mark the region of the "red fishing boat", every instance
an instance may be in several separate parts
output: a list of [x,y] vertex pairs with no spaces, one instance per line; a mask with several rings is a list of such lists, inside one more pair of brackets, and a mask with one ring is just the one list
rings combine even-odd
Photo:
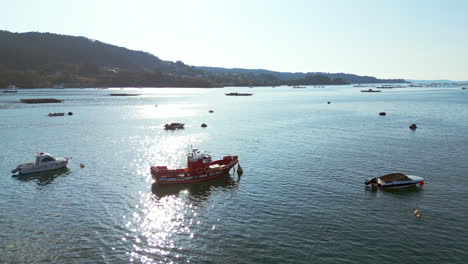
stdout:
[[161,184],[176,184],[189,183],[210,180],[224,175],[238,163],[238,156],[226,156],[220,160],[212,161],[211,156],[205,153],[201,153],[198,149],[192,149],[187,156],[187,168],[179,169],[168,169],[167,166],[151,166],[151,174],[156,183]]

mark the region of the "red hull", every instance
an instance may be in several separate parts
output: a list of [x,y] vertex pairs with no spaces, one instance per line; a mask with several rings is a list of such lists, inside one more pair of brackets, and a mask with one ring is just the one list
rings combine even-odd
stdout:
[[[205,164],[199,163],[194,165],[190,168],[170,170],[165,166],[151,166],[151,172],[152,176],[156,183],[161,184],[180,184],[197,182],[210,180],[224,175],[238,163],[238,156],[227,156],[220,160],[219,160]],[[189,161],[189,167],[191,166]]]

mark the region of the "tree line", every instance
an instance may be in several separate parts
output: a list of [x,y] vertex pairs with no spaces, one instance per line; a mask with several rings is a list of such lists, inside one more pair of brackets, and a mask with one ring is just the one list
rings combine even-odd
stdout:
[[239,72],[221,72],[205,71],[200,68],[187,65],[180,61],[174,62],[164,61],[153,55],[146,52],[131,50],[82,37],[78,37],[46,33],[31,32],[27,33],[14,33],[6,31],[0,31],[0,87],[5,87],[11,84],[21,88],[45,88],[60,85],[67,87],[124,87],[131,86],[154,87],[213,87],[236,86],[266,86],[289,85],[312,85],[345,84],[343,79],[317,75],[308,75],[301,79],[289,80],[281,79],[271,73]]

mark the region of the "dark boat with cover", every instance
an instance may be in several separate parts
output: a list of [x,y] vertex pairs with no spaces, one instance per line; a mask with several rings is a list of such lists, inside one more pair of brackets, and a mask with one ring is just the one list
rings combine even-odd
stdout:
[[164,126],[166,130],[184,129],[184,125],[186,124],[183,123],[172,123],[168,124],[165,124]]
[[402,173],[391,173],[383,176],[366,179],[365,184],[380,188],[394,188],[409,187],[414,186],[423,187],[425,180],[423,177],[410,175],[406,175]]
[[248,93],[239,93],[236,92],[232,93],[227,93],[224,95],[229,96],[251,96],[254,94]]

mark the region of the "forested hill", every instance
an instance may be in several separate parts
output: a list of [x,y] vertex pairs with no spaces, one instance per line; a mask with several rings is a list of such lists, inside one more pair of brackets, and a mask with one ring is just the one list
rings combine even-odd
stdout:
[[15,70],[36,70],[44,68],[45,66],[52,67],[57,66],[60,70],[63,65],[74,64],[93,64],[103,67],[112,67],[130,70],[148,70],[163,69],[167,71],[171,71],[175,68],[196,68],[187,66],[182,63],[177,63],[159,60],[159,58],[147,52],[130,50],[126,48],[116,46],[89,39],[84,37],[79,37],[46,33],[31,32],[27,33],[14,33],[6,31],[0,31],[0,65]]
[[82,37],[33,32],[23,33],[14,33],[6,31],[0,31],[0,88],[13,84],[21,88],[32,88],[51,87],[56,84],[60,84],[66,87],[101,87],[108,86],[119,87],[132,86],[155,87],[211,87],[234,86],[253,86],[335,84],[404,81],[402,80],[381,80],[371,77],[348,74],[312,73],[283,73],[264,70],[230,69],[188,66],[180,61],[175,62],[165,61],[147,52],[131,50]]

